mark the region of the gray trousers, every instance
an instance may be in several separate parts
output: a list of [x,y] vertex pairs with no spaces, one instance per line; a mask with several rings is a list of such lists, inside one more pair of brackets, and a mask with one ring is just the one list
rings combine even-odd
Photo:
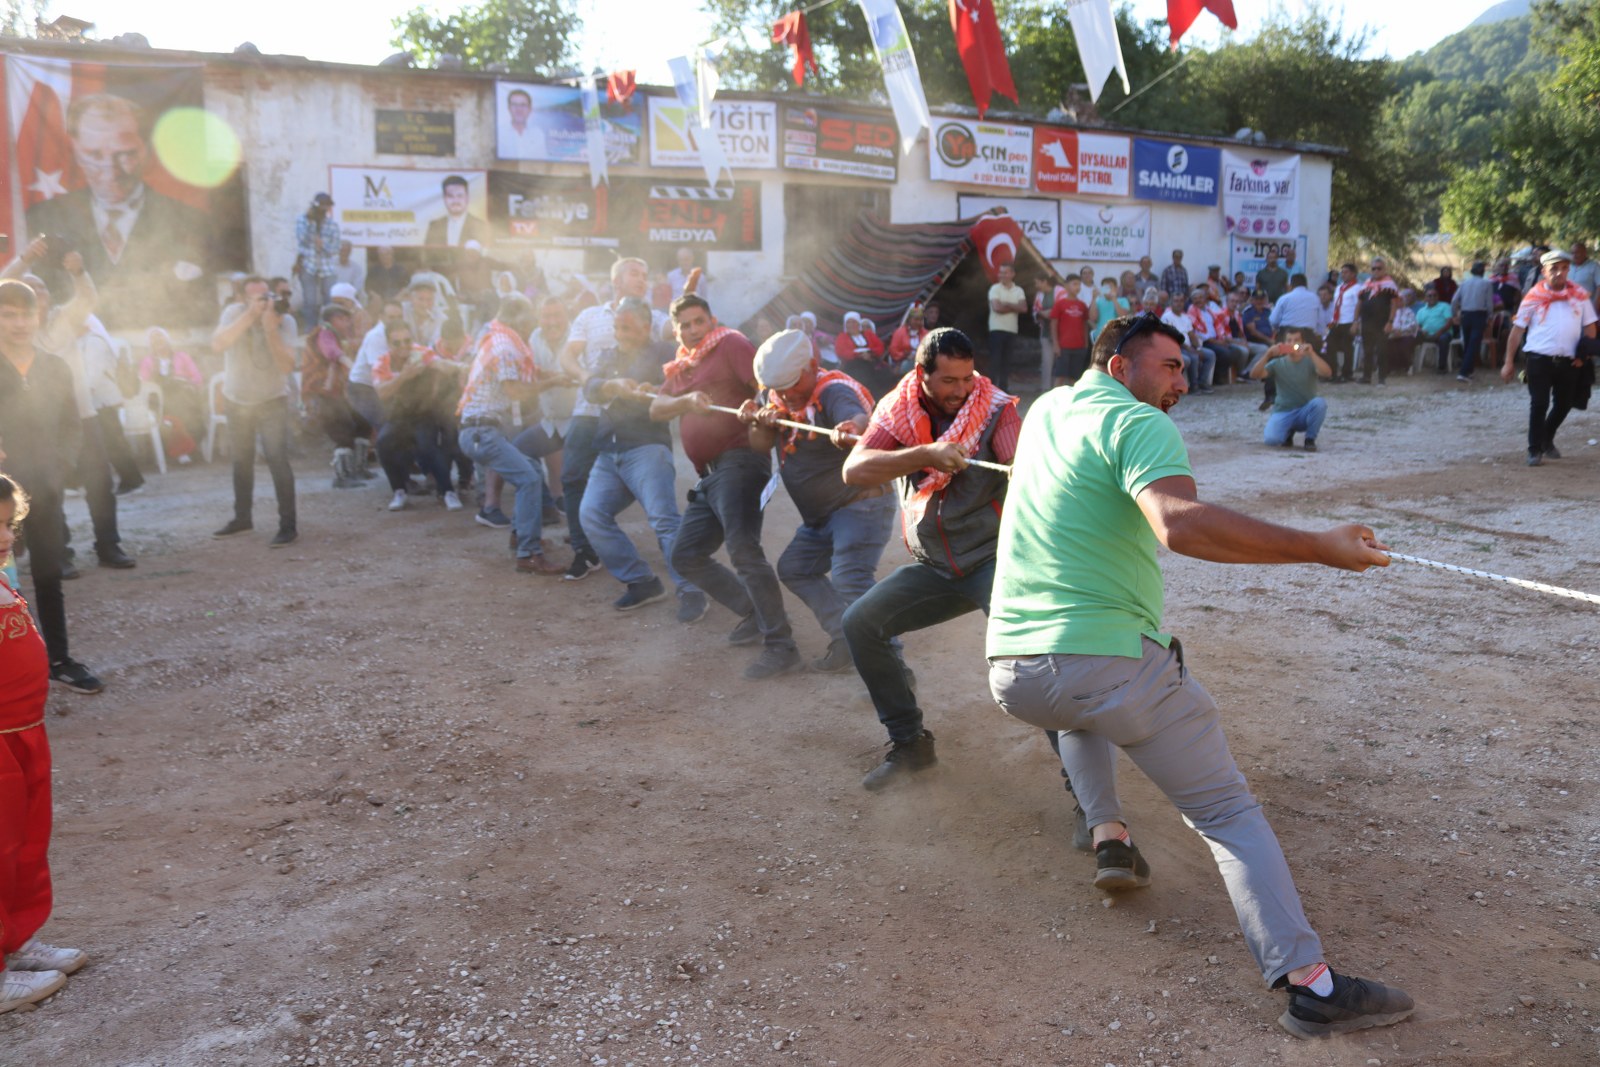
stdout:
[[1033,726],[1060,731],[1060,756],[1090,826],[1123,819],[1116,796],[1115,748],[1121,748],[1178,808],[1187,823],[1207,841],[1223,877],[1245,939],[1270,987],[1296,968],[1324,960],[1319,938],[1309,925],[1279,843],[1227,747],[1216,703],[1183,666],[1181,646],[1175,639],[1168,650],[1145,637],[1142,659],[1112,656],[1046,655],[993,660],[990,669],[991,694],[1006,713]]

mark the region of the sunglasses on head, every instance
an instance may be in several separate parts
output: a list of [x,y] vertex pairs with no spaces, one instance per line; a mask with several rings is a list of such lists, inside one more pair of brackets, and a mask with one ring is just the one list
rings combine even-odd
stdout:
[[1124,347],[1132,340],[1141,334],[1153,332],[1161,325],[1161,319],[1147,311],[1133,318],[1133,322],[1122,336],[1113,350],[1112,355],[1116,356],[1121,355]]

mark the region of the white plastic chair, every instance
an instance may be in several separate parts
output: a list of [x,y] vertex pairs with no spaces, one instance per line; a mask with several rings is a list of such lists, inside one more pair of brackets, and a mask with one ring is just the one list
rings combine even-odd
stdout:
[[154,382],[145,381],[140,384],[139,392],[121,406],[120,415],[124,431],[131,440],[138,440],[148,435],[157,469],[162,474],[168,473],[164,448],[160,432],[164,414],[164,400],[159,388]]
[[213,461],[218,428],[226,426],[227,419],[224,408],[224,401],[222,393],[224,377],[224,373],[217,373],[210,378],[207,388],[207,406],[208,414],[207,427],[203,447],[203,454],[207,464]]

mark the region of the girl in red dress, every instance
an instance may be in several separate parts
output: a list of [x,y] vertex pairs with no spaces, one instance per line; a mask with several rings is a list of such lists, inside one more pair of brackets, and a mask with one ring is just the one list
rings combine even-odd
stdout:
[[[0,1014],[30,1007],[58,991],[87,960],[84,952],[48,945],[33,937],[50,915],[52,896],[47,854],[51,827],[51,757],[43,723],[49,683],[48,655],[25,602],[0,575]],[[16,527],[27,512],[27,497],[16,483],[0,473],[0,563],[11,555]]]

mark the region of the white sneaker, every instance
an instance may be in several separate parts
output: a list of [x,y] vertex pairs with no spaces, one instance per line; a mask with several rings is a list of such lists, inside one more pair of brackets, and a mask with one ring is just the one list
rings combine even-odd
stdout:
[[462,502],[458,494],[454,491],[448,491],[444,494],[443,501],[444,505],[447,511],[453,512],[462,510],[463,506]]
[[393,512],[404,510],[407,506],[407,491],[403,489],[395,491],[387,510]]
[[30,940],[6,959],[6,967],[20,971],[59,971],[64,974],[71,975],[83,967],[88,961],[87,955],[81,950],[50,945],[35,938]]
[[66,984],[67,976],[58,971],[18,971],[8,969],[0,972],[0,1014],[18,1010],[31,1010],[36,1003],[52,995]]

